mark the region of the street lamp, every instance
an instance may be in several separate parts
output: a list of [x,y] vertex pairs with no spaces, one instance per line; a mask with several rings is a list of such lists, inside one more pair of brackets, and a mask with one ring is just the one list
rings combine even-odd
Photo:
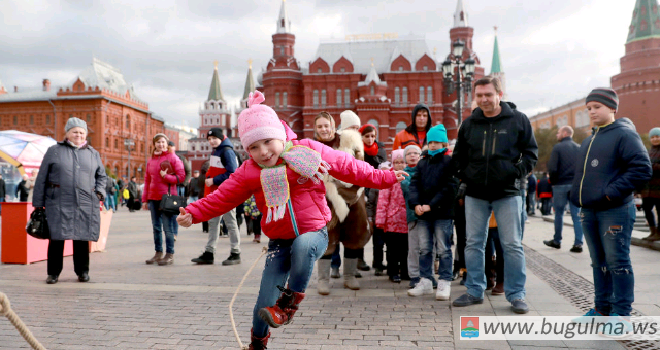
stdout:
[[462,59],[465,43],[459,39],[452,43],[452,50],[453,60],[449,58],[443,62],[442,66],[443,78],[447,94],[450,95],[457,91],[458,95],[457,116],[458,120],[457,127],[460,127],[462,120],[463,98],[464,93],[471,94],[471,85],[474,74],[476,61],[471,58],[464,60]]
[[124,145],[125,145],[128,151],[128,177],[129,181],[131,177],[131,155],[132,145],[133,147],[135,143],[134,142],[132,139],[125,139],[124,141]]

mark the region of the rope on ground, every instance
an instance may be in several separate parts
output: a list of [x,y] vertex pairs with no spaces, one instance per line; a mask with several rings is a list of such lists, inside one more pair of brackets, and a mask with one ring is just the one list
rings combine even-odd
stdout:
[[19,332],[23,338],[27,341],[34,350],[47,350],[34,336],[25,324],[21,320],[17,314],[11,309],[9,299],[4,293],[0,292],[0,316],[6,316],[9,320]]
[[263,247],[260,255],[255,260],[252,265],[245,274],[237,287],[229,305],[229,313],[232,326],[234,334],[237,340],[240,349],[245,350],[249,349],[249,347],[243,344],[240,339],[239,335],[237,331],[236,326],[233,315],[233,305],[237,295],[239,291],[246,279],[250,274],[260,259],[267,251],[267,247]]

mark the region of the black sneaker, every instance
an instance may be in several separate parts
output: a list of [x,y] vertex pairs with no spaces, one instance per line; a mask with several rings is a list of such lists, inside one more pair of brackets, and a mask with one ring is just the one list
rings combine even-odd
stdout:
[[561,248],[561,244],[556,242],[553,240],[544,240],[543,243],[547,246],[557,249],[559,249]]
[[196,263],[199,264],[213,264],[214,262],[214,254],[206,251],[198,257],[196,258],[191,259],[191,261]]
[[385,274],[383,270],[384,269],[379,268],[375,268],[375,272],[374,275],[377,276],[384,276]]
[[475,304],[482,304],[484,300],[483,298],[478,298],[471,295],[467,293],[465,293],[455,300],[453,301],[452,305],[456,307],[463,307]]
[[79,275],[78,274],[78,278],[79,282],[87,282],[91,279],[90,278],[87,272],[85,272]]
[[49,284],[56,284],[58,281],[58,275],[48,275],[47,280],[46,278],[46,283]]
[[583,250],[582,245],[574,245],[570,250],[570,252],[579,253],[581,253]]
[[225,266],[240,264],[241,263],[240,254],[241,253],[231,253],[229,257],[221,263]]

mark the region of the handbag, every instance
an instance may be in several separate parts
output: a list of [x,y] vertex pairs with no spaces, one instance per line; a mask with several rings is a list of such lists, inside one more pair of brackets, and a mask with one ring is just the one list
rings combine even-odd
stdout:
[[[170,190],[171,192],[171,185],[168,185],[168,193],[163,195],[159,205],[159,209],[167,214],[174,215],[178,215],[180,211],[179,212],[179,208],[186,206],[186,202],[185,197],[180,196],[176,195],[171,195]],[[178,176],[176,175],[177,180],[177,184],[179,181]]]
[[44,207],[34,209],[26,226],[26,232],[31,236],[38,239],[49,239],[50,235]]

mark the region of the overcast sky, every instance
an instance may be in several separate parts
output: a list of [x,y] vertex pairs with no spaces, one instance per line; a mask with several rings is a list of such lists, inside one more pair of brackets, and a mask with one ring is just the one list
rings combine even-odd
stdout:
[[[49,78],[55,86],[69,84],[96,57],[121,69],[127,82],[134,84],[137,95],[149,104],[149,109],[169,122],[197,127],[199,123],[198,107],[207,97],[213,69],[213,61],[218,59],[223,95],[234,107],[242,96],[249,58],[253,59],[255,79],[272,55],[271,36],[275,31],[281,0],[256,1],[208,0],[102,0],[0,0],[0,80],[10,92],[14,86],[40,86],[42,79]],[[473,46],[486,72],[490,72],[494,35],[493,26],[498,26],[498,39],[509,99],[530,116],[585,96],[593,87],[609,85],[609,78],[620,71],[619,60],[625,52],[624,48],[635,0],[552,0],[540,2],[525,0],[464,0],[470,26],[474,28]],[[321,39],[342,38],[347,34],[390,33],[425,35],[430,51],[436,46],[438,60],[447,55],[450,48],[449,35],[457,0],[364,1],[360,0],[287,0],[287,7],[296,41],[296,57],[305,68],[314,56]]]

